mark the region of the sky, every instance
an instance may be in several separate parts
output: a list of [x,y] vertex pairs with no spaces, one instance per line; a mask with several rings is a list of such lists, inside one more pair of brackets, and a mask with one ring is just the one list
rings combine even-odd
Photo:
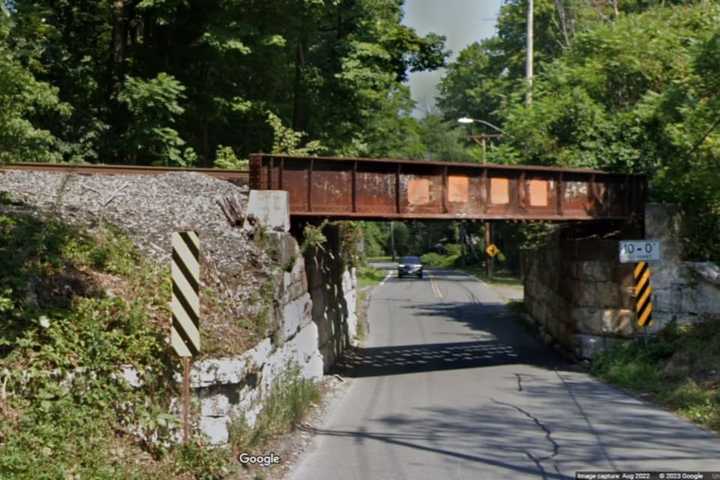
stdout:
[[[465,46],[493,35],[495,31],[496,18],[503,0],[405,0],[404,10],[405,14],[403,23],[414,28],[421,36],[431,32],[446,36],[446,48],[452,51],[451,61]],[[409,80],[412,96],[417,103],[414,115],[420,117],[433,108],[437,84],[444,73],[442,69],[434,72],[420,72],[411,74]]]

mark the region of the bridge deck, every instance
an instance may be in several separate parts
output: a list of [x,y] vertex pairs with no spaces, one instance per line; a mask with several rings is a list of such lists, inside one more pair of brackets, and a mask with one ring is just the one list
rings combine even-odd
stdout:
[[256,154],[250,158],[250,187],[256,189],[276,189],[289,191],[291,216],[300,217],[327,217],[337,219],[460,219],[578,221],[599,220],[631,220],[641,218],[647,187],[646,177],[639,175],[616,174],[593,170],[548,167],[354,158],[314,157]]

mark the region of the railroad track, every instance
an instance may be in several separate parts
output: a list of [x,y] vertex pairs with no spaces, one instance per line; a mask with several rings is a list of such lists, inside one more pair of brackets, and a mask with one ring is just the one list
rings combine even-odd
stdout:
[[0,173],[10,170],[41,171],[63,173],[71,173],[81,175],[158,175],[173,172],[190,172],[201,173],[239,185],[247,185],[249,181],[249,170],[240,170],[204,168],[159,167],[153,166],[86,164],[64,164],[24,162],[22,163],[0,164]]

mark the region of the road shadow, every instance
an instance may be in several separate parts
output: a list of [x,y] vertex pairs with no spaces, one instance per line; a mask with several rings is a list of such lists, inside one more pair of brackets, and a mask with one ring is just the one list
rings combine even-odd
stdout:
[[467,336],[474,337],[474,341],[451,342],[369,347],[356,347],[348,350],[336,366],[337,372],[349,377],[366,377],[456,369],[475,368],[512,364],[525,364],[553,368],[567,368],[569,362],[558,353],[545,345],[525,328],[515,314],[503,303],[457,302],[439,302],[416,304],[408,304],[406,300],[393,300],[383,299],[384,302],[393,301],[406,304],[400,307],[411,311],[413,316],[424,317],[437,317],[449,321],[460,322],[469,328]]
[[496,341],[479,341],[424,344],[361,348],[352,348],[337,365],[340,374],[350,377],[364,377],[393,375],[422,372],[483,367],[511,364],[528,364],[549,367],[557,365],[560,359],[543,351],[516,347]]

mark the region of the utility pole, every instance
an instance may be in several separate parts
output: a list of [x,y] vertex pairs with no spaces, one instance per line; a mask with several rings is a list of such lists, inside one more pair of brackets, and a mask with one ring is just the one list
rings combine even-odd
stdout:
[[391,245],[391,249],[392,261],[396,261],[396,253],[394,237],[394,223],[391,219],[390,224],[390,231]]
[[533,41],[534,28],[533,24],[534,18],[534,5],[533,0],[527,0],[527,22],[526,45],[526,78],[527,86],[526,105],[532,105],[533,70],[533,54],[534,50]]
[[484,230],[484,241],[486,264],[486,272],[488,279],[492,279],[493,275],[494,265],[494,257],[493,257],[487,253],[487,249],[492,243],[492,225],[490,221],[485,221]]

